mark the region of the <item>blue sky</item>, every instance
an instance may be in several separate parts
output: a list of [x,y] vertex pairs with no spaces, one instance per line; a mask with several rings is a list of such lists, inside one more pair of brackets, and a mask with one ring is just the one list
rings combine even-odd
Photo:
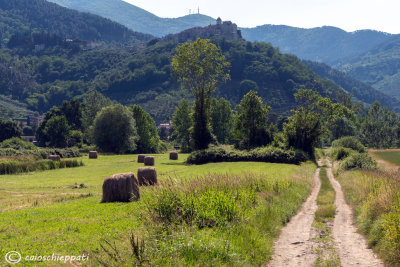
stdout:
[[248,0],[244,1],[224,0],[169,0],[165,1],[155,0],[124,0],[144,9],[161,17],[178,17],[189,14],[189,9],[197,11],[197,7],[200,7],[200,13],[215,17],[219,16],[224,20],[230,20],[236,23],[241,27],[252,27],[265,24],[281,24],[306,28],[322,26],[326,25],[339,27],[347,31],[353,31],[363,29],[373,29],[393,33],[400,33],[400,0],[290,0]]

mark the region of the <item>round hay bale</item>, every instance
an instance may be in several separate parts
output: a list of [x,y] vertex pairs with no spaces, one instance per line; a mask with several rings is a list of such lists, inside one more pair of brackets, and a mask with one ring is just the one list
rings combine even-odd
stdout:
[[60,161],[60,156],[58,155],[49,155],[48,158],[50,160],[56,161]]
[[144,160],[146,156],[142,154],[140,154],[139,153],[137,162],[140,163],[144,163]]
[[174,151],[175,152],[170,152],[169,155],[169,159],[172,160],[178,160],[178,152]]
[[105,179],[103,185],[103,192],[102,203],[111,202],[130,202],[139,200],[140,196],[138,183],[133,173],[123,173],[119,174],[115,174]]
[[154,166],[155,162],[154,157],[146,156],[144,159],[144,165],[149,166]]
[[157,175],[156,168],[152,167],[141,167],[143,168],[138,168],[138,181],[140,186],[143,185],[147,186],[149,185],[153,185],[157,184]]
[[89,151],[89,159],[97,159],[98,158],[98,154],[97,151]]

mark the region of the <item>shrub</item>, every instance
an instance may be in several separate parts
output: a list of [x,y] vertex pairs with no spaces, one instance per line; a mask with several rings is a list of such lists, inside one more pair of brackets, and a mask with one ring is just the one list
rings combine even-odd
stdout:
[[364,153],[366,151],[364,146],[363,145],[357,138],[352,136],[347,136],[349,137],[343,137],[332,142],[332,147],[340,147],[349,148],[354,150],[360,153]]
[[339,161],[344,159],[351,155],[351,154],[356,153],[358,153],[350,148],[340,147],[335,147],[331,149],[329,153],[330,158],[335,161]]
[[298,164],[309,159],[305,152],[298,150],[284,150],[280,148],[273,147],[269,147],[257,148],[249,151],[243,150],[236,150],[229,146],[218,146],[203,150],[199,150],[191,153],[188,158],[187,161],[188,164],[203,164],[211,162],[226,162],[249,161],[267,162],[278,163],[283,163]]
[[342,161],[339,165],[339,170],[361,169],[377,169],[377,165],[376,161],[371,158],[367,153],[353,153]]
[[33,144],[29,142],[27,142],[17,137],[12,137],[14,138],[7,139],[0,143],[0,148],[11,148],[17,150],[38,150],[38,148]]
[[61,168],[69,168],[83,166],[83,162],[75,159],[73,160],[63,160],[58,162],[50,160],[46,160],[28,161],[29,160],[21,161],[0,161],[0,175],[9,174],[14,174],[35,171],[39,171],[56,169]]

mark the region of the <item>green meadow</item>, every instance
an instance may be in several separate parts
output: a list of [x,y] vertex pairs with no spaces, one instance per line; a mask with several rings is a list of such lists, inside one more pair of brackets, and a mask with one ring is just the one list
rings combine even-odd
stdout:
[[[103,265],[230,265],[234,264],[259,265],[267,262],[272,253],[272,242],[279,234],[279,230],[296,212],[310,192],[315,164],[310,162],[299,165],[278,164],[254,162],[216,163],[201,165],[184,165],[187,155],[179,154],[179,161],[170,161],[167,153],[155,155],[159,186],[140,188],[140,202],[100,204],[103,179],[113,174],[127,172],[137,172],[137,168],[144,165],[136,162],[137,155],[100,156],[97,160],[82,159],[84,166],[66,169],[60,169],[14,175],[0,175],[0,265],[5,264],[4,255],[9,251],[18,251],[22,256],[39,255],[90,255],[89,260],[83,264],[92,266]],[[63,265],[58,262],[42,262],[43,265]],[[186,213],[182,209],[190,210],[190,216]],[[38,262],[21,262],[27,265]]]
[[383,150],[379,151],[376,151],[370,152],[375,155],[379,158],[390,163],[400,166],[400,150]]

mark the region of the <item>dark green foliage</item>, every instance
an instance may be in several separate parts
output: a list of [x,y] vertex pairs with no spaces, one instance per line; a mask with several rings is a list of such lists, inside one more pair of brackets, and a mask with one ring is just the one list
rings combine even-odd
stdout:
[[95,15],[87,13],[82,13],[62,7],[44,0],[12,0],[14,1],[0,0],[0,16],[3,28],[1,37],[3,42],[10,38],[14,34],[24,32],[28,30],[36,32],[40,32],[44,31],[62,36],[64,38],[79,39],[93,41],[122,42],[121,43],[138,41],[145,42],[152,38],[148,35],[134,32],[119,24]]
[[46,146],[51,147],[55,147],[62,148],[67,146],[70,133],[70,128],[68,124],[67,120],[65,116],[54,116],[49,119],[46,123],[46,125],[43,130],[43,133],[46,137],[46,143],[45,141]]
[[9,174],[14,174],[28,172],[49,170],[63,168],[69,168],[83,166],[83,162],[75,159],[73,160],[62,160],[58,162],[50,160],[26,161],[0,161],[0,175]]
[[266,145],[272,141],[272,136],[268,133],[267,128],[267,122],[268,120],[267,115],[271,108],[264,105],[261,98],[257,96],[257,92],[252,90],[245,95],[236,109],[237,110],[237,114],[235,118],[234,129],[234,133],[233,131],[236,146],[242,149],[247,149]]
[[75,99],[68,101],[64,101],[60,109],[63,114],[66,118],[69,126],[70,126],[72,130],[81,130],[83,129],[82,120],[82,110],[83,108],[81,102]]
[[86,132],[93,123],[94,120],[98,112],[104,107],[112,105],[113,102],[108,98],[107,98],[102,94],[97,91],[93,90],[95,91],[91,91],[86,94],[83,100],[82,121],[83,126]]
[[11,148],[17,150],[37,150],[38,148],[33,144],[29,142],[27,142],[17,137],[14,137],[9,139],[2,141],[4,142],[0,142],[0,148]]
[[288,123],[285,123],[283,128],[286,139],[289,147],[291,147],[305,151],[311,155],[313,148],[317,146],[319,139],[322,134],[322,129],[318,114],[317,113],[309,112],[300,106],[293,114],[289,119]]
[[388,148],[396,146],[398,142],[400,128],[400,124],[398,115],[394,111],[390,111],[385,107],[381,107],[380,102],[375,102],[370,108],[367,115],[363,119],[361,126],[359,135],[361,140],[363,144],[369,147],[380,148]]
[[134,151],[139,137],[138,136],[136,126],[131,112],[128,108],[118,104],[103,108],[96,116],[96,117],[91,128],[91,135],[94,142],[101,150],[106,152],[121,153],[129,151]]
[[360,153],[366,152],[364,145],[355,137],[353,136],[346,136],[348,137],[343,137],[339,139],[332,142],[332,147],[336,148],[337,147],[349,148],[356,151]]
[[342,160],[339,165],[339,170],[362,169],[377,169],[377,162],[371,158],[368,154],[369,153],[354,153]]
[[189,103],[186,99],[182,99],[179,103],[174,113],[172,120],[173,136],[175,137],[177,142],[180,146],[181,151],[185,153],[190,151],[190,132],[189,130],[191,126],[192,121],[190,115],[192,111],[190,107]]
[[10,120],[4,120],[0,118],[0,142],[9,139],[13,137],[19,137],[22,135],[22,131],[20,127],[17,124],[17,123]]
[[334,161],[339,161],[344,159],[354,153],[358,153],[356,151],[350,148],[342,147],[333,147],[329,152],[329,154],[330,158]]
[[391,97],[384,91],[380,91],[369,85],[353,78],[347,74],[341,71],[335,69],[323,63],[314,62],[310,61],[302,61],[320,76],[325,79],[331,80],[336,84],[340,86],[359,100],[372,105],[375,101],[379,101],[383,105],[387,106],[391,109],[400,109],[400,102],[395,98]]
[[203,164],[211,162],[226,162],[249,161],[271,162],[276,163],[283,163],[298,164],[305,161],[309,158],[306,153],[299,150],[285,150],[280,148],[272,147],[266,147],[254,149],[249,151],[243,150],[237,150],[232,148],[228,146],[221,146],[217,147],[212,147],[208,149],[196,151],[191,153],[188,158],[187,161],[188,164]]
[[155,122],[151,116],[138,105],[134,105],[129,108],[133,112],[133,117],[136,123],[136,127],[139,138],[135,152],[138,153],[154,153],[158,152],[160,141],[160,137],[159,137]]
[[329,130],[331,135],[331,139],[334,140],[347,136],[352,136],[356,135],[356,123],[351,120],[345,117],[337,117],[332,120],[328,126],[328,130]]
[[226,61],[225,57],[222,53],[222,50],[208,40],[198,38],[195,42],[183,44],[176,48],[177,54],[173,56],[171,64],[174,74],[179,82],[181,82],[183,86],[187,86],[193,94],[195,99],[194,108],[192,116],[192,126],[190,129],[190,139],[192,150],[206,149],[213,140],[212,131],[210,121],[210,106],[211,98],[218,85],[223,83],[230,79],[229,71],[230,63]]
[[231,141],[233,128],[234,116],[231,106],[230,102],[223,98],[218,100],[214,98],[211,102],[211,124],[213,133],[220,144],[227,144]]

